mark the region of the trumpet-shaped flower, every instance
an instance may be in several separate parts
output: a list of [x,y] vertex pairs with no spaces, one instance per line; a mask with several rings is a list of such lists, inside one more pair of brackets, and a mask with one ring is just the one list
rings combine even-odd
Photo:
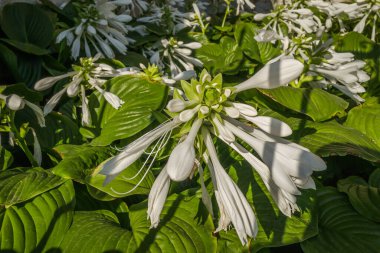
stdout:
[[338,53],[330,48],[325,56],[326,60],[320,64],[316,65],[312,64],[309,68],[309,74],[316,74],[325,78],[318,82],[323,85],[329,83],[334,87],[340,90],[340,91],[353,99],[358,102],[362,102],[365,100],[357,94],[365,92],[365,88],[360,84],[367,81],[370,79],[368,74],[362,69],[365,65],[365,61],[355,60],[353,53]]
[[[242,243],[246,244],[249,237],[255,237],[258,231],[256,219],[252,208],[241,191],[225,171],[219,162],[211,136],[210,132],[235,149],[258,171],[269,191],[282,212],[287,216],[299,209],[296,203],[296,195],[302,194],[298,188],[315,188],[311,175],[314,170],[324,170],[326,166],[322,159],[312,153],[307,149],[281,138],[292,133],[291,128],[285,123],[277,119],[265,116],[259,116],[257,110],[251,106],[235,101],[232,95],[244,90],[256,87],[270,87],[279,86],[299,76],[280,71],[279,81],[266,84],[272,80],[267,69],[271,66],[265,66],[263,71],[257,73],[258,77],[251,77],[255,81],[245,82],[234,87],[223,87],[221,74],[212,78],[207,71],[203,71],[198,80],[192,79],[190,83],[185,81],[181,82],[182,92],[174,91],[172,100],[168,102],[167,108],[173,119],[163,124],[139,138],[130,144],[118,155],[105,162],[100,173],[107,176],[106,183],[138,159],[149,146],[156,142],[152,150],[148,154],[148,158],[157,154],[161,150],[172,130],[182,124],[180,143],[172,150],[167,163],[154,184],[148,200],[148,216],[151,220],[152,227],[157,227],[164,200],[168,192],[170,180],[181,181],[190,177],[195,169],[199,167],[199,176],[204,175],[198,159],[202,159],[208,164],[220,213],[219,225],[216,231],[225,230],[232,223]],[[250,145],[260,158],[255,157],[239,144],[239,139]],[[202,187],[202,199],[211,212],[211,202],[204,191],[203,180],[200,180]],[[293,65],[303,68],[302,64],[292,60]],[[146,171],[152,166],[152,162],[147,166]],[[201,152],[197,147],[203,147]],[[137,174],[141,173],[142,167]]]
[[80,58],[80,65],[73,65],[74,71],[59,76],[51,77],[47,77],[40,80],[34,85],[34,89],[40,91],[45,90],[53,86],[57,82],[69,77],[70,81],[65,85],[63,89],[54,95],[47,103],[44,108],[44,114],[46,115],[50,113],[58,103],[62,96],[66,93],[70,97],[76,96],[81,92],[82,108],[82,112],[83,116],[82,120],[82,124],[86,126],[91,125],[90,113],[89,112],[88,103],[85,92],[87,88],[95,89],[103,96],[110,105],[116,109],[120,108],[124,102],[116,95],[104,90],[101,88],[107,80],[101,78],[106,78],[120,75],[120,72],[108,65],[103,63],[95,63],[101,55],[99,54],[93,58]]

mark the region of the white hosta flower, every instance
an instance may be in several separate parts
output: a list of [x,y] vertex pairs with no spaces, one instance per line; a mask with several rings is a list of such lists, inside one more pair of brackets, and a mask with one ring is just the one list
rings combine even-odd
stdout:
[[310,74],[316,74],[326,78],[319,83],[329,83],[336,88],[340,90],[345,94],[353,99],[358,102],[363,102],[364,100],[357,94],[365,92],[365,88],[360,84],[367,81],[371,78],[362,68],[366,65],[364,61],[356,60],[354,59],[354,55],[351,53],[337,53],[331,47],[325,57],[326,61],[318,65],[310,64],[309,71]]
[[[242,243],[246,244],[249,237],[255,237],[258,229],[253,210],[236,184],[232,181],[219,163],[209,131],[233,148],[239,148],[238,138],[250,145],[260,157],[262,161],[252,155],[241,155],[254,166],[258,164],[261,175],[271,193],[279,193],[274,198],[286,216],[298,209],[295,195],[302,194],[297,188],[314,188],[311,175],[314,170],[322,170],[326,167],[323,160],[297,144],[290,143],[280,137],[292,134],[290,127],[282,121],[269,117],[257,115],[257,110],[249,105],[233,101],[231,94],[241,91],[232,87],[223,87],[221,73],[213,78],[204,70],[197,81],[193,79],[190,83],[181,81],[182,92],[173,92],[173,99],[169,102],[167,107],[173,120],[163,124],[131,143],[118,155],[105,162],[100,173],[107,176],[106,183],[111,180],[139,158],[147,148],[156,142],[146,161],[134,178],[142,171],[149,158],[153,156],[152,160],[147,167],[145,174],[149,171],[157,154],[164,146],[172,130],[182,125],[179,144],[173,149],[162,173],[157,179],[149,198],[149,206],[148,214],[154,228],[158,223],[158,218],[168,191],[169,180],[180,181],[189,178],[197,167],[202,170],[197,158],[202,158],[208,163],[221,215],[217,231],[224,229],[232,222]],[[264,83],[272,79],[259,73],[259,84],[264,87]],[[202,193],[202,198],[210,211],[211,205],[206,193]],[[200,128],[203,136],[197,138]],[[207,147],[200,152],[198,147]],[[206,188],[202,185],[202,192]],[[254,87],[247,87],[243,90]],[[206,157],[210,156],[211,161]],[[205,141],[205,146],[201,142]]]
[[45,127],[45,120],[44,115],[40,107],[22,98],[16,94],[12,94],[7,96],[0,94],[0,99],[4,100],[8,108],[13,111],[16,111],[24,109],[25,105],[31,109],[33,109],[32,110],[36,116],[38,123],[41,127]]
[[33,156],[39,166],[41,166],[42,160],[42,154],[40,144],[37,137],[35,130],[32,127],[31,129],[34,141],[34,151]]
[[128,30],[126,24],[133,19],[132,17],[125,13],[117,14],[117,7],[126,7],[128,0],[127,2],[121,1],[94,0],[94,4],[89,4],[85,3],[79,4],[77,9],[80,18],[78,19],[76,26],[63,31],[57,36],[56,42],[59,43],[65,39],[68,46],[71,46],[71,54],[72,58],[76,59],[80,56],[81,49],[84,49],[86,56],[89,57],[93,56],[93,50],[108,58],[114,58],[115,54],[113,48],[117,50],[120,54],[125,54],[127,50],[127,46],[130,42],[134,42],[133,40],[127,37]]
[[260,29],[257,34],[254,38],[256,41],[261,42],[269,42],[274,43],[275,41],[283,39],[283,38],[273,31],[264,29]]
[[169,177],[174,181],[182,181],[189,177],[191,173],[194,166],[195,158],[195,150],[194,145],[195,139],[200,128],[202,124],[202,120],[197,118],[194,122],[188,135],[185,140],[176,146],[172,152],[169,158],[168,162],[166,166]]
[[209,133],[205,128],[202,132],[207,151],[211,159],[208,164],[210,169],[212,180],[214,185],[215,193],[219,208],[221,213],[218,227],[215,232],[222,230],[227,230],[229,224],[232,222],[242,244],[246,245],[248,242],[247,236],[255,238],[258,231],[258,227],[255,215],[250,205],[242,192],[225,171],[220,163],[211,137]]
[[303,71],[304,67],[302,63],[296,60],[292,59],[280,59],[273,63],[266,64],[261,70],[253,76],[247,80],[241,83],[234,87],[236,92],[244,91],[245,90],[255,88],[271,89],[286,85],[290,82],[296,79],[300,76]]
[[[315,33],[321,28],[322,24],[320,20],[310,9],[299,6],[300,2],[296,2],[296,3],[292,5],[282,6],[267,14],[259,13],[254,16],[255,21],[263,21],[265,24],[264,28],[265,30],[269,29],[282,36],[287,33],[289,37],[293,34],[299,35]],[[286,30],[283,28],[286,27]]]
[[194,66],[198,67],[202,67],[203,63],[199,60],[191,56],[192,54],[192,50],[200,48],[202,46],[201,43],[195,42],[185,43],[182,41],[177,41],[173,36],[168,40],[163,38],[160,43],[156,43],[151,50],[146,51],[146,52],[150,58],[150,62],[158,66],[163,69],[165,66],[169,66],[172,77],[179,75],[183,70],[188,71],[194,71]]
[[245,6],[249,6],[247,7],[251,10],[255,8],[255,5],[249,0],[237,0],[236,3],[237,4],[236,13],[237,17],[239,15],[240,11],[244,11],[245,10]]
[[123,73],[106,64],[102,63],[94,63],[99,59],[100,55],[99,54],[93,58],[80,58],[80,65],[73,65],[74,71],[59,76],[51,77],[47,77],[40,80],[34,85],[34,89],[40,91],[50,88],[57,82],[66,78],[70,78],[70,81],[65,85],[63,89],[54,95],[47,103],[44,108],[44,114],[47,115],[55,108],[62,96],[66,93],[70,97],[74,97],[81,93],[82,107],[82,112],[83,116],[82,121],[83,125],[88,126],[91,124],[89,108],[85,92],[88,87],[99,91],[110,105],[117,109],[124,103],[119,97],[114,94],[104,90],[100,87],[106,82],[105,78],[117,76]]
[[170,184],[170,178],[167,172],[166,167],[164,167],[156,179],[153,185],[152,186],[150,193],[148,197],[148,208],[147,213],[149,218],[151,222],[151,228],[155,228],[158,226],[160,218],[159,218],[162,210],[169,190]]

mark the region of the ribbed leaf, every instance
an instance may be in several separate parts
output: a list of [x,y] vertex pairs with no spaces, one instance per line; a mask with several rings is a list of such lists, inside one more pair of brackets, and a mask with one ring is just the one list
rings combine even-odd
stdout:
[[44,48],[49,45],[53,37],[54,26],[50,18],[45,11],[44,11],[37,5],[30,4],[24,3],[16,3],[12,4],[9,4],[4,7],[2,11],[1,24],[2,28],[5,33],[10,39],[15,40],[22,42],[35,44],[37,46]]
[[255,25],[251,23],[246,23],[242,22],[238,24],[237,24],[235,28],[234,36],[236,41],[239,46],[248,57],[255,60],[260,62],[261,60],[258,44],[254,38],[255,34],[255,30],[257,29],[256,25]]
[[365,217],[371,220],[376,222],[380,222],[380,188],[370,186],[366,183],[364,179],[356,176],[352,176],[345,179],[338,181],[338,190],[347,194],[351,203],[355,210]]
[[[156,229],[149,230],[150,225],[146,217],[146,202],[135,205],[130,208],[129,217],[131,230],[121,227],[115,215],[112,213],[104,211],[100,212],[77,212],[74,217],[74,223],[66,235],[60,247],[64,252],[107,252],[105,251],[135,252],[214,252],[216,247],[216,238],[212,236],[213,225],[210,217],[201,210],[197,211],[200,202],[198,198],[174,194],[167,199],[164,209],[161,215],[161,225]],[[204,219],[198,219],[196,215],[201,215]]]
[[[86,177],[86,183],[91,186],[106,194],[115,198],[120,198],[131,195],[138,194],[148,194],[154,181],[154,177],[151,171],[146,172],[146,167],[136,176],[140,169],[142,165],[139,161],[137,161],[124,170],[114,179],[110,183],[105,186],[103,184],[106,176],[101,174],[97,174],[101,166],[91,175]],[[146,175],[144,179],[142,179],[144,176],[144,172]],[[139,185],[136,187],[137,183]],[[135,186],[136,188],[132,190]],[[142,180],[140,184],[140,180]]]
[[318,205],[319,234],[317,236],[305,241],[301,243],[302,248],[305,253],[318,253],[322,252],[331,253],[341,253],[374,252],[378,252],[380,245],[380,224],[377,224],[368,220],[359,214],[353,209],[346,196],[338,192],[335,188],[329,187],[318,189],[317,195]]
[[158,82],[151,83],[146,79],[128,76],[122,76],[112,79],[109,83],[109,90],[120,97],[125,103],[117,110],[107,103],[104,98],[98,98],[93,94],[91,98],[91,107],[95,108],[97,115],[93,117],[97,124],[102,128],[100,136],[99,136],[93,140],[92,144],[102,146],[110,144],[115,140],[123,139],[133,135],[139,132],[146,127],[152,122],[152,111],[160,109],[164,100],[166,99],[166,86]]
[[59,187],[51,190],[32,199],[25,203],[15,205],[0,211],[0,251],[12,250],[16,252],[44,252],[55,249],[59,246],[66,232],[69,228],[72,222],[73,210],[75,204],[74,193],[74,189],[71,181],[68,181]]
[[368,99],[365,103],[358,106],[350,110],[346,121],[344,124],[347,126],[357,129],[363,133],[376,143],[380,148],[380,133],[379,129],[380,123],[380,105],[377,98],[371,98],[373,99]]
[[275,89],[259,90],[266,95],[270,97],[277,102],[295,111],[305,114],[309,116],[315,121],[323,121],[331,118],[335,116],[335,115],[342,116],[345,114],[345,110],[348,106],[348,103],[344,100],[334,95],[328,93],[320,89],[302,88],[284,87],[280,87]]
[[27,169],[29,168],[20,168],[18,169],[13,169],[4,171],[0,173],[0,205],[10,206],[30,199],[53,188],[58,186],[65,182],[65,180],[58,176],[57,176],[46,170],[39,168]]

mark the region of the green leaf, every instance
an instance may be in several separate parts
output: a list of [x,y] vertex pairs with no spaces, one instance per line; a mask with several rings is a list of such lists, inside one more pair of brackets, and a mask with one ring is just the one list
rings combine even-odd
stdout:
[[75,194],[72,182],[68,181],[59,187],[51,190],[32,199],[27,202],[10,207],[2,210],[0,208],[0,251],[9,252],[46,252],[49,250],[56,250],[70,226],[72,222],[73,210],[75,203]]
[[9,49],[4,45],[0,44],[0,60],[5,63],[11,73],[13,77],[16,81],[20,81],[18,69],[17,64],[18,66],[17,56],[14,52]]
[[347,194],[349,198],[350,202],[356,211],[368,219],[376,222],[380,222],[380,188],[370,186],[361,178],[356,176],[352,176],[338,181],[338,190]]
[[1,40],[23,52],[35,55],[45,55],[50,53],[50,51],[46,49],[42,48],[30,43],[17,41],[18,40],[1,39]]
[[106,146],[116,140],[123,139],[132,136],[145,128],[153,121],[152,112],[161,108],[164,101],[165,102],[167,87],[160,83],[153,83],[141,78],[129,76],[121,76],[113,79],[108,83],[109,91],[119,96],[125,103],[117,110],[115,109],[101,97],[96,98],[95,94],[92,95],[90,104],[91,108],[95,108],[96,114],[92,117],[102,129],[100,135],[92,141],[92,145]]
[[354,155],[370,161],[376,162],[380,161],[380,149],[374,142],[357,130],[349,127],[344,126],[332,120],[327,122],[321,123],[290,117],[286,117],[268,110],[262,113],[267,116],[271,116],[281,120],[289,124],[292,129],[293,129],[292,140],[299,144],[308,148],[313,152],[321,156],[332,156],[337,155],[341,156],[350,155]]
[[3,147],[0,147],[0,171],[5,170],[12,164],[14,159],[12,153]]
[[4,32],[11,40],[15,40],[20,42],[29,43],[33,44],[42,48],[44,48],[48,46],[53,38],[54,26],[48,14],[39,7],[39,5],[36,5],[24,3],[13,3],[5,6],[2,11],[1,22],[1,27]]
[[364,104],[359,105],[349,111],[346,122],[343,124],[356,129],[363,133],[376,143],[380,148],[380,133],[379,129],[380,123],[380,105],[377,98],[372,98],[367,100]]
[[323,121],[331,118],[336,115],[343,116],[349,104],[344,100],[336,96],[324,91],[320,89],[304,88],[280,87],[275,89],[259,90],[264,94],[268,96],[277,102],[288,108],[301,113],[305,114],[309,116],[315,121]]
[[209,43],[204,45],[200,48],[196,50],[196,57],[200,59],[203,63],[205,67],[208,71],[214,75],[220,73],[235,74],[239,72],[244,59],[242,51],[239,46],[234,39],[226,36],[221,39],[219,44]]
[[352,207],[344,194],[339,193],[335,188],[329,187],[318,189],[317,195],[318,199],[318,208],[319,232],[317,236],[301,243],[302,248],[305,253],[317,253],[324,252],[339,253],[378,252],[380,245],[380,225],[370,221],[358,214]]
[[274,58],[280,55],[281,53],[281,49],[278,47],[269,42],[257,42],[258,48],[260,54],[260,58],[262,63],[265,64]]
[[[94,171],[93,175],[88,176],[86,179],[86,183],[91,186],[115,198],[119,198],[131,195],[139,194],[143,194],[147,195],[149,193],[154,181],[154,177],[152,172],[144,170],[137,176],[133,178],[139,171],[142,165],[139,161],[137,161],[124,170],[114,179],[110,183],[105,186],[103,186],[106,176],[101,174],[98,174],[98,170]],[[148,173],[143,180],[142,179],[145,172]],[[141,179],[143,181],[136,187]],[[99,166],[99,170],[102,168]],[[132,191],[135,186],[136,188]]]
[[216,248],[216,238],[212,236],[213,226],[211,218],[205,215],[203,221],[196,215],[205,214],[205,209],[202,213],[197,213],[198,206],[201,204],[199,199],[181,194],[180,195],[174,194],[167,199],[161,217],[161,225],[156,229],[149,229],[150,223],[146,218],[146,202],[141,203],[130,207],[129,217],[130,221],[130,228],[121,227],[116,217],[116,215],[108,211],[96,212],[76,212],[72,226],[66,235],[60,247],[64,251],[77,252],[81,251],[86,252],[145,252],[215,252]]
[[234,35],[236,41],[239,46],[247,56],[254,60],[261,62],[261,59],[258,44],[254,38],[256,29],[257,29],[256,25],[251,23],[245,23],[241,22],[235,26],[235,30]]
[[375,170],[371,173],[371,174],[368,181],[369,185],[373,187],[380,188],[380,168],[379,168]]
[[52,170],[53,173],[62,177],[72,179],[84,183],[84,179],[93,172],[94,169],[102,162],[110,157],[111,153],[110,148],[106,147],[95,147],[83,145],[73,145],[68,144],[55,147],[54,150],[59,153],[63,160],[56,166]]
[[23,202],[41,194],[47,191],[64,183],[65,179],[57,176],[46,170],[39,168],[30,169],[24,168],[17,169],[8,170],[1,172],[0,177],[0,205],[10,206],[19,203]]

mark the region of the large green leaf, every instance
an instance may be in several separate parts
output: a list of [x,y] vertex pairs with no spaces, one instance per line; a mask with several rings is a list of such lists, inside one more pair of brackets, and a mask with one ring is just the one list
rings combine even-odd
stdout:
[[56,166],[52,170],[53,173],[62,177],[72,179],[84,183],[84,179],[93,172],[93,171],[100,163],[109,158],[112,152],[109,147],[95,147],[83,145],[73,145],[68,144],[55,147],[54,150],[60,154],[62,161]]
[[152,112],[161,108],[162,105],[166,98],[166,86],[158,82],[150,82],[147,80],[142,78],[127,76],[122,76],[112,79],[109,83],[109,91],[119,96],[125,103],[117,110],[107,103],[104,98],[96,97],[94,93],[91,98],[91,107],[96,109],[96,114],[93,118],[102,129],[100,135],[92,141],[93,145],[105,146],[111,143],[115,140],[123,139],[133,135],[139,132],[146,127],[153,121]]
[[65,179],[55,175],[48,171],[40,168],[35,168],[31,169],[25,168],[19,168],[4,171],[0,173],[0,205],[10,206],[28,200],[64,183]]
[[[227,232],[220,232],[221,237],[218,243],[218,251],[227,251],[232,246],[237,252],[248,251],[256,252],[265,247],[276,247],[300,242],[313,236],[318,233],[315,203],[315,191],[311,190],[303,191],[301,196],[298,196],[297,203],[301,209],[301,213],[294,213],[292,217],[288,217],[282,214],[276,205],[266,187],[259,176],[250,165],[242,161],[238,161],[230,167],[229,172],[230,176],[235,180],[239,187],[246,196],[248,200],[255,210],[256,217],[259,223],[259,230],[256,238],[251,240],[247,247],[242,246],[237,236],[235,231],[231,230]],[[225,155],[219,157],[226,159]]]
[[380,188],[370,186],[366,183],[364,179],[356,176],[352,176],[345,179],[338,181],[338,190],[347,194],[351,203],[355,210],[365,217],[376,222],[380,222]]
[[10,39],[26,43],[30,43],[43,48],[47,47],[50,43],[53,38],[54,26],[48,14],[39,7],[39,5],[36,5],[24,3],[15,3],[13,4],[9,4],[4,7],[2,11],[1,21],[1,25],[2,29],[5,33]]
[[380,105],[377,98],[370,98],[365,103],[358,106],[350,110],[346,121],[344,124],[347,126],[357,129],[363,133],[376,143],[380,148],[380,133],[379,129],[380,123]]
[[242,51],[239,46],[234,39],[226,36],[221,39],[219,44],[213,43],[206,44],[196,51],[196,55],[203,63],[205,67],[208,71],[214,75],[221,73],[234,74],[238,73],[243,62],[244,57]]
[[18,84],[0,86],[1,93],[5,95],[17,94],[30,102],[37,103],[41,101],[43,97],[43,95],[41,93],[28,88],[22,83],[18,83]]
[[24,42],[16,41],[18,40],[0,39],[3,41],[17,49],[18,49],[29,54],[40,55],[45,55],[50,53],[50,51],[46,49],[41,48],[33,44]]
[[[105,186],[103,184],[106,177],[105,175],[99,174],[97,169],[93,174],[94,175],[87,176],[86,181],[87,184],[106,194],[115,198],[119,198],[131,195],[138,194],[149,194],[152,184],[153,186],[154,178],[153,173],[144,169],[136,176],[136,172],[137,174],[141,168],[142,164],[138,161],[137,161],[124,170],[114,179],[110,183]],[[141,179],[144,177],[144,173],[146,173],[145,179]],[[102,168],[100,165],[98,169]],[[142,180],[140,184],[140,180]]]
[[174,194],[167,199],[161,217],[161,223],[157,229],[149,229],[150,223],[146,218],[146,202],[141,203],[130,207],[129,217],[130,221],[130,229],[120,226],[119,222],[115,214],[108,211],[96,212],[77,212],[74,217],[74,223],[66,235],[60,247],[65,252],[113,252],[117,251],[124,252],[209,252],[215,252],[216,244],[216,238],[212,236],[213,226],[211,218],[205,212],[205,210],[197,210],[200,204],[200,200],[192,196],[188,196],[184,194]]
[[7,66],[15,81],[20,81],[21,79],[20,80],[17,64],[18,66],[17,55],[7,47],[4,45],[0,44],[0,60]]
[[301,243],[302,248],[305,253],[318,253],[322,252],[331,253],[341,253],[374,252],[378,252],[380,245],[380,225],[370,221],[360,215],[354,210],[344,194],[339,193],[335,188],[329,187],[325,187],[317,191],[318,208],[319,232],[317,236],[305,241]]
[[54,250],[58,247],[71,224],[73,215],[73,210],[75,203],[75,192],[71,181],[68,181],[59,187],[44,193],[24,203],[15,205],[5,209],[0,210],[0,252],[45,252],[48,250]]
[[380,149],[372,140],[357,130],[349,127],[344,126],[334,121],[330,121],[322,123],[314,122],[305,119],[301,119],[290,117],[286,117],[268,110],[263,112],[263,114],[277,118],[289,124],[293,130],[293,134],[291,137],[294,141],[308,148],[313,152],[322,156],[329,156],[338,155],[342,156],[347,155],[355,155],[367,160],[376,162],[380,160]]
[[331,118],[336,115],[341,116],[345,114],[345,110],[348,106],[348,103],[344,100],[334,95],[328,93],[320,89],[304,88],[280,87],[275,89],[261,90],[260,91],[274,100],[283,105],[295,111],[305,114],[309,116],[315,121],[323,121]]

